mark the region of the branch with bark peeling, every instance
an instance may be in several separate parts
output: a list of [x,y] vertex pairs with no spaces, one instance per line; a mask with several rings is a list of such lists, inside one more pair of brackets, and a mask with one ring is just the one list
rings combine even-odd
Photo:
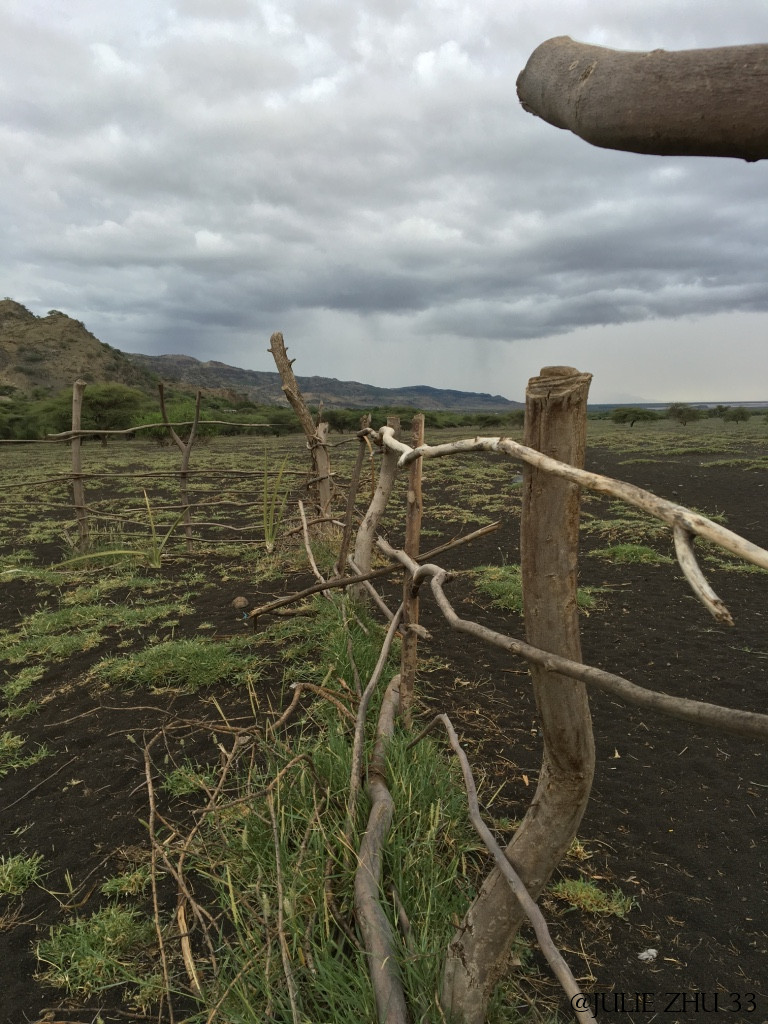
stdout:
[[[432,446],[428,445],[412,448],[395,438],[392,430],[385,426],[376,433],[377,440],[388,449],[399,454],[398,466],[403,467],[416,459],[438,458],[461,452],[479,451],[500,452],[534,467],[553,474],[589,490],[615,497],[646,512],[665,523],[672,529],[710,541],[746,561],[768,570],[768,551],[752,543],[710,519],[634,485],[584,470],[556,460],[510,439],[502,437],[478,437]],[[696,561],[691,545],[676,541],[676,553],[684,552],[681,567],[696,596],[717,620],[732,625],[733,620],[724,604],[707,583]]]

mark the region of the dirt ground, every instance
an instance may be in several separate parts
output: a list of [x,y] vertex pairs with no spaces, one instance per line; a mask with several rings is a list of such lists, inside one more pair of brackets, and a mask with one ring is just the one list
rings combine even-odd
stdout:
[[[588,917],[546,897],[543,906],[555,938],[585,991],[616,993],[600,1005],[598,1019],[648,1024],[713,1019],[716,993],[719,1019],[768,1023],[768,764],[764,743],[727,736],[630,707],[605,694],[591,694],[598,766],[591,801],[578,835],[591,855],[580,869],[604,888],[617,886],[637,902],[626,919]],[[4,850],[36,850],[45,855],[51,885],[61,888],[69,870],[78,912],[87,914],[99,905],[98,881],[116,870],[128,849],[147,841],[142,741],[171,720],[214,718],[207,696],[86,690],[72,685],[105,651],[83,651],[44,679],[52,698],[22,724],[31,744],[46,743],[54,753],[35,766],[0,779],[0,828]],[[586,534],[581,562],[582,583],[607,588],[602,607],[582,619],[583,660],[655,690],[764,713],[768,705],[768,574],[713,570],[707,576],[734,615],[735,627],[719,626],[693,597],[676,565],[614,565],[589,554],[603,542]],[[525,665],[449,631],[426,596],[421,619],[433,635],[423,651],[440,663],[421,678],[423,710],[448,710],[475,764],[487,769],[486,795],[502,787],[491,808],[496,817],[520,818],[534,789],[540,760],[540,739]],[[629,481],[686,505],[727,513],[727,526],[768,548],[767,487],[762,475],[732,466],[708,466],[700,454],[629,463],[611,451],[592,448],[587,467]],[[17,920],[0,930],[0,1024],[92,1021],[103,1000],[86,1009],[68,1006],[59,993],[35,982],[34,940],[74,911],[66,896],[30,890]],[[457,569],[518,558],[515,524],[442,558],[442,565]],[[226,599],[206,590],[178,628],[192,635],[201,622],[213,622],[222,634],[239,628]],[[521,620],[488,608],[488,602],[466,585],[456,591],[457,611],[497,629],[522,637]],[[5,585],[0,596],[3,624],[9,627],[39,604],[34,585],[21,582]],[[251,713],[242,694],[215,693],[228,717],[243,720]],[[197,732],[186,737],[185,755],[216,758],[209,736]],[[112,1005],[103,1021],[139,1020]],[[296,590],[306,579],[296,578],[270,590]],[[171,585],[176,561],[159,570]],[[267,596],[266,589],[246,595],[256,604]],[[639,958],[648,949],[658,950],[651,963]],[[36,553],[42,562],[55,556],[42,548]]]

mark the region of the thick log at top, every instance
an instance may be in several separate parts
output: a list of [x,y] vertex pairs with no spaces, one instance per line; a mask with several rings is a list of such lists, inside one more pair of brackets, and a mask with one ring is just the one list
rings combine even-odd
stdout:
[[564,35],[546,41],[535,49],[517,80],[518,97],[525,110],[556,126],[570,131],[597,147],[667,156],[723,156],[755,161],[768,158],[768,44],[760,44],[679,51],[624,52],[577,42]]

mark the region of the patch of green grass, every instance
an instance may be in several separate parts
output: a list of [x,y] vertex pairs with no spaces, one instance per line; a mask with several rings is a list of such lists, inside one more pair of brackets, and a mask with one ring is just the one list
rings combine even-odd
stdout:
[[625,918],[634,905],[634,900],[624,895],[618,887],[614,887],[610,892],[606,892],[598,887],[594,882],[583,877],[576,879],[564,879],[551,886],[548,891],[553,896],[568,903],[573,908],[591,914],[603,916],[614,916]]
[[163,990],[163,978],[157,971],[157,940],[154,922],[135,908],[109,905],[87,918],[78,918],[50,929],[48,938],[39,942],[36,949],[38,959],[42,967],[38,977],[50,986],[63,989],[71,997],[86,998],[119,985],[125,986],[130,1003],[144,1011],[158,999]]
[[217,779],[217,773],[212,767],[198,764],[186,759],[182,763],[168,773],[163,783],[163,788],[171,795],[176,797],[185,796],[205,790],[211,790],[215,787]]
[[42,867],[45,859],[42,854],[18,854],[8,856],[0,855],[0,896],[21,896],[28,889],[39,882],[43,875]]
[[593,550],[589,553],[591,557],[597,557],[616,564],[674,564],[675,560],[670,556],[662,554],[653,548],[641,544],[623,543],[600,549]]
[[0,779],[12,771],[30,767],[38,763],[51,753],[45,745],[40,745],[32,753],[24,754],[23,749],[26,742],[25,738],[10,731],[6,730],[0,733]]
[[638,544],[659,539],[669,535],[670,531],[666,524],[644,512],[620,501],[610,501],[605,509],[606,515],[602,517],[586,514],[582,517],[581,530],[586,534],[594,534],[612,543]]
[[163,641],[127,655],[105,658],[91,670],[94,677],[108,684],[132,687],[139,686],[154,688],[172,687],[194,691],[220,683],[252,683],[259,675],[259,664],[235,642],[218,642],[199,637],[188,639],[175,639]]
[[[503,610],[523,615],[523,605],[522,570],[516,563],[499,566],[481,566],[467,572],[477,590],[491,598],[492,605]],[[600,607],[600,587],[579,587],[577,593],[577,605],[579,610],[587,614]]]
[[66,605],[57,609],[43,608],[24,619],[15,630],[0,630],[0,653],[9,664],[22,664],[31,659],[50,661],[62,661],[77,653],[95,648],[103,641],[106,630],[130,631],[158,622],[169,624],[179,615],[189,611],[189,606],[182,601],[177,603],[148,603],[144,605],[115,605],[108,602],[86,605]]
[[100,885],[100,892],[104,895],[110,897],[140,896],[144,894],[150,885],[151,877],[151,869],[149,864],[141,864],[130,870],[107,879]]

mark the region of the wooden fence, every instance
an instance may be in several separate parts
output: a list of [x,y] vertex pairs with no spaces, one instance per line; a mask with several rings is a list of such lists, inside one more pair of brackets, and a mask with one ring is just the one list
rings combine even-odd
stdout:
[[[294,447],[276,451],[271,443],[267,465],[267,439],[259,468],[249,469],[245,453],[236,468],[194,468],[191,456],[195,443],[202,444],[209,439],[200,436],[200,427],[271,428],[272,424],[200,419],[201,392],[197,393],[194,421],[172,423],[167,415],[163,384],[159,385],[161,421],[115,429],[81,429],[81,419],[86,383],[80,379],[73,384],[71,429],[32,443],[37,447],[58,443],[70,445],[70,470],[11,485],[26,490],[40,502],[42,488],[50,492],[58,486],[70,488],[75,530],[72,546],[84,553],[103,542],[105,535],[148,531],[147,517],[157,517],[167,530],[169,520],[183,533],[186,550],[190,553],[197,541],[207,545],[232,541],[265,542],[264,503],[266,497],[280,501],[289,491],[298,494],[316,489],[318,474],[284,464]],[[168,442],[180,452],[179,468],[126,471],[97,469],[87,471],[84,440],[132,439],[158,429],[167,432]],[[136,500],[109,499],[104,492],[130,480],[137,484]],[[202,493],[194,501],[190,490],[196,480],[201,485],[217,480],[222,484],[214,499]],[[156,492],[141,501],[142,484],[149,489],[167,481],[175,483],[178,497],[174,499],[166,490],[159,496]],[[331,493],[330,456],[326,455],[325,483],[329,498]],[[228,510],[229,522],[205,517],[224,508]],[[54,507],[65,512],[67,504],[58,498]],[[354,436],[340,443],[354,443]],[[166,462],[168,452],[159,453]],[[301,529],[296,518],[293,528]],[[325,452],[331,447],[325,440]]]
[[[419,594],[426,585],[448,624],[477,642],[495,646],[529,663],[545,748],[537,788],[527,813],[504,852],[498,847],[480,818],[469,767],[448,718],[438,716],[462,762],[473,822],[497,862],[457,930],[447,955],[441,999],[445,1016],[469,1024],[479,1024],[513,939],[525,917],[531,918],[543,950],[574,1006],[578,1006],[578,987],[548,935],[543,919],[533,903],[571,844],[588,802],[594,769],[594,745],[587,689],[605,690],[627,703],[756,740],[768,738],[768,716],[650,691],[625,678],[582,663],[576,598],[580,491],[585,489],[617,498],[660,519],[672,531],[677,557],[689,586],[707,611],[721,623],[733,623],[730,613],[702,574],[693,550],[693,538],[700,537],[768,571],[768,552],[702,515],[629,484],[584,470],[588,375],[568,367],[547,367],[527,384],[524,444],[502,437],[477,437],[433,446],[423,443],[423,417],[414,419],[412,445],[398,439],[393,425],[359,431],[360,454],[371,443],[383,452],[377,486],[356,535],[354,556],[338,559],[335,579],[319,578],[316,587],[251,610],[253,620],[314,590],[371,585],[371,580],[401,565],[404,570],[403,600],[396,612],[385,608],[390,624],[380,664],[398,627],[403,631],[400,673],[389,684],[382,709],[376,749],[368,767],[368,790],[372,803],[371,818],[360,850],[356,886],[356,913],[365,939],[380,1021],[396,1024],[409,1018],[384,910],[378,906],[380,855],[387,829],[381,826],[382,802],[388,800],[383,757],[396,706],[409,727],[417,662]],[[421,472],[425,461],[468,452],[493,452],[524,463],[521,544],[525,640],[513,638],[458,616],[447,595],[450,574],[418,552],[422,512]],[[376,533],[397,473],[408,471],[405,543],[398,551]],[[379,676],[375,673],[360,703],[353,755],[350,804],[353,808],[359,788],[365,712]],[[391,560],[387,568],[370,570],[373,546]],[[348,549],[354,503],[350,496],[341,547]],[[578,1021],[595,1021],[585,998],[575,1012]]]

